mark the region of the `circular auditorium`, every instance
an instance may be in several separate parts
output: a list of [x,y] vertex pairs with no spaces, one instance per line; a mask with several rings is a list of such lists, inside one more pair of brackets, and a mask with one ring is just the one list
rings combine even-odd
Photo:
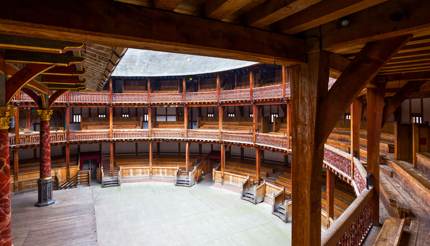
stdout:
[[296,245],[300,246],[333,245],[422,246],[430,243],[430,32],[429,1],[420,0],[350,1],[317,1],[145,0],[43,1],[4,1],[0,15],[0,246],[77,245]]

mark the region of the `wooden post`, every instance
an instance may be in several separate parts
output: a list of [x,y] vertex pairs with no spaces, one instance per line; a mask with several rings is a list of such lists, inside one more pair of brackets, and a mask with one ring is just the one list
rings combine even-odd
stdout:
[[256,147],[255,149],[256,153],[256,180],[259,184],[260,182],[260,177],[261,161],[261,149],[260,149]]
[[147,110],[148,110],[148,125],[149,137],[152,137],[152,108],[150,105]]
[[286,121],[287,125],[286,130],[286,134],[288,138],[288,144],[289,148],[291,148],[291,144],[292,128],[292,104],[290,100],[288,100],[286,105],[287,109],[287,115],[286,113],[287,119]]
[[250,100],[252,104],[254,100],[253,97],[253,90],[255,85],[253,84],[255,83],[254,80],[254,73],[251,71],[249,71],[249,77],[250,93]]
[[110,158],[110,162],[109,162],[110,164],[109,166],[110,170],[108,171],[113,172],[114,168],[114,160],[115,156],[114,143],[112,142],[110,142],[109,145]]
[[113,137],[113,108],[111,104],[109,107],[109,136],[111,140]]
[[287,70],[285,65],[282,65],[281,77],[282,83],[281,81],[282,85],[282,98],[285,99],[286,97],[287,78]]
[[328,55],[324,52],[316,50],[308,53],[307,60],[308,64],[303,64],[292,67],[288,74],[291,74],[292,118],[292,167],[292,244],[308,246],[321,244],[321,193],[322,177],[321,173],[323,156],[324,144],[317,141],[320,133],[319,124],[317,121],[318,103],[327,93],[329,74],[328,59]]
[[27,112],[26,110],[26,129],[32,130],[31,129],[31,108],[28,108]]
[[[351,157],[354,157],[360,159],[360,126],[361,122],[362,106],[361,102],[357,99],[354,99],[352,103],[350,108],[351,118],[350,122],[351,140]],[[351,158],[351,173],[353,177],[354,175],[354,160],[355,159]]]
[[188,121],[188,107],[186,104],[184,107],[184,134],[185,138],[187,137]]
[[375,192],[372,203],[372,209],[374,217],[373,220],[374,225],[379,225],[379,183],[380,177],[379,173],[380,155],[380,139],[382,120],[383,111],[384,103],[384,86],[380,85],[368,87],[367,90],[367,159],[367,169],[369,174],[373,176],[373,184]]
[[189,151],[189,147],[190,143],[188,142],[186,142],[185,149],[185,159],[186,171],[188,172],[190,170],[190,166],[189,155],[190,154]]
[[[19,168],[19,148],[15,148],[14,150],[13,148],[13,153],[14,177],[14,190],[17,191],[18,189]],[[19,111],[19,107],[16,107],[15,110],[14,114],[15,122],[15,144],[18,145],[20,141],[20,131],[19,124],[20,126]]]
[[150,173],[151,177],[152,175],[153,171],[152,173],[153,159],[153,154],[152,145],[152,141],[149,141],[148,145],[148,149],[149,163]]
[[183,78],[182,83],[182,96],[185,101],[186,95],[186,80],[187,79]]
[[257,133],[259,129],[258,128],[258,123],[259,117],[258,106],[255,104],[252,105],[253,113],[253,120],[252,124],[253,134],[253,141],[255,145]]
[[399,155],[399,135],[398,131],[399,131],[398,127],[399,123],[397,119],[396,120],[394,126],[394,153],[393,155],[395,160],[399,160],[400,156]]
[[218,125],[219,131],[222,131],[223,127],[223,120],[224,110],[223,106],[219,105],[218,106]]
[[216,88],[217,98],[218,106],[220,102],[221,86],[221,82],[219,74],[217,74],[216,79]]
[[66,169],[66,175],[67,181],[70,177],[70,142],[69,144],[70,138],[70,106],[68,105],[66,106],[65,119],[66,137],[65,155]]
[[334,199],[335,181],[335,177],[333,173],[330,170],[326,169],[326,193],[327,207],[327,211],[329,218],[333,218],[334,220]]
[[418,167],[417,166],[417,154],[419,151],[419,125],[415,123],[412,123],[412,163],[414,168]]
[[220,164],[221,168],[221,173],[222,179],[224,178],[225,164],[225,144],[221,144],[220,147],[220,153],[221,155],[220,160],[221,166]]

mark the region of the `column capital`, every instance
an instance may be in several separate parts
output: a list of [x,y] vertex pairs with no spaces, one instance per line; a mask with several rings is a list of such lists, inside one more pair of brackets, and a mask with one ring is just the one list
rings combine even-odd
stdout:
[[53,111],[54,110],[48,109],[38,109],[37,112],[39,116],[41,119],[41,121],[49,121],[51,118]]
[[0,130],[5,130],[9,129],[9,124],[11,116],[14,112],[14,108],[8,105],[9,106],[0,106]]

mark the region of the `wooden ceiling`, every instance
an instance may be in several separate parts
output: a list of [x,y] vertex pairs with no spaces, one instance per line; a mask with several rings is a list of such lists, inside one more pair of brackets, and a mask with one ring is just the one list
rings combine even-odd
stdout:
[[[320,37],[322,49],[332,53],[330,61],[334,75],[342,70],[367,42],[379,40],[407,34],[413,35],[406,45],[384,65],[378,76],[387,81],[416,81],[429,79],[430,69],[430,1],[422,0],[253,0],[94,0],[67,0],[63,1],[49,0],[43,1],[29,0],[25,1],[7,1],[1,5],[4,11],[0,12],[0,33],[4,33],[85,43],[88,52],[80,54],[96,60],[88,59],[87,64],[95,65],[104,62],[99,68],[91,70],[103,75],[98,79],[102,82],[110,72],[100,73],[107,63],[111,69],[115,66],[115,62],[108,62],[107,57],[121,55],[121,50],[116,50],[108,47],[131,47],[256,61],[265,63],[290,64],[305,62],[306,45],[305,39],[311,37]],[[89,44],[101,44],[96,46],[103,55],[97,61],[97,54]]]

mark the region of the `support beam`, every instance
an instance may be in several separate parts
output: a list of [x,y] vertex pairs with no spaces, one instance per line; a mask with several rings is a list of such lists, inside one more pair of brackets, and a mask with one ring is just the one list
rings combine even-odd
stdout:
[[414,168],[417,168],[417,154],[419,151],[419,138],[420,132],[419,125],[415,123],[412,123],[412,163]]
[[296,14],[282,20],[277,24],[277,28],[282,32],[293,34],[299,33],[310,29],[316,27],[320,26],[327,23],[331,21],[340,19],[340,18],[373,6],[381,3],[388,0],[345,0],[341,1],[333,0],[324,0],[309,7],[301,11]]
[[207,2],[205,8],[205,12],[207,17],[217,19],[223,19],[228,17],[232,15],[239,10],[252,2],[252,0],[213,0]]
[[[356,158],[360,159],[360,128],[361,122],[362,108],[362,104],[360,100],[358,99],[354,99],[351,105],[350,114],[351,112],[351,122],[350,120],[351,128],[350,126],[351,132],[351,155]],[[353,167],[355,161],[351,161]]]
[[[18,35],[39,37],[80,42],[92,42],[111,46],[137,48],[212,56],[271,63],[275,60],[280,63],[304,61],[304,41],[294,37],[228,23],[192,16],[178,14],[166,11],[104,0],[69,0],[60,2],[53,0],[44,1],[30,0],[25,2],[17,1],[10,1],[2,5],[2,13],[0,13],[0,33],[12,33]],[[238,1],[228,1],[236,5]]]
[[[319,144],[317,140],[320,133],[320,127],[321,121],[317,121],[317,115],[320,110],[318,103],[327,93],[329,75],[328,56],[325,52],[315,50],[308,53],[308,63],[296,66],[290,68],[291,76],[292,114],[292,156],[301,158],[293,158],[292,169],[292,245],[304,245],[308,246],[321,244],[321,195],[322,177],[321,173],[323,157],[323,144]],[[314,43],[313,47],[318,47],[316,40],[309,40]]]
[[380,140],[382,121],[382,117],[384,102],[384,85],[378,84],[378,85],[367,88],[367,96],[366,94],[367,102],[367,168],[368,174],[372,175],[373,183],[375,194],[372,201],[372,209],[374,217],[373,220],[374,225],[379,225],[379,183],[380,177],[379,173],[380,155]]
[[248,24],[248,25],[260,28],[266,27],[276,22],[286,18],[296,13],[305,9],[314,4],[319,2],[319,0],[270,0],[259,5],[252,10],[246,14],[245,18]]
[[178,5],[184,1],[185,0],[153,0],[155,8],[157,8],[165,10],[174,10]]
[[418,0],[398,0],[394,1],[388,1],[372,8],[363,10],[348,17],[349,23],[347,27],[341,27],[337,20],[322,26],[323,44],[323,49],[335,52],[350,47],[362,45],[370,41],[381,40],[398,36],[422,32],[427,31],[430,26],[430,17],[427,10],[430,9],[430,2]]
[[261,167],[262,151],[262,150],[258,148],[255,148],[256,158],[256,178],[255,182],[256,180],[259,184],[260,182]]
[[188,105],[185,105],[183,109],[184,109],[184,125],[185,137],[187,137],[188,130],[188,126],[189,122],[188,123],[189,114],[189,110]]
[[330,218],[335,219],[334,216],[334,198],[335,182],[335,178],[334,174],[327,169],[326,170],[326,193],[327,209],[327,213],[329,217]]
[[152,148],[153,146],[152,141],[149,141],[148,144],[148,150],[149,162],[150,172],[150,176],[152,176],[153,172],[153,148]]
[[223,106],[219,105],[218,106],[218,125],[219,131],[222,131],[223,127],[223,122],[224,110]]
[[0,245],[12,245],[11,220],[11,197],[10,186],[11,182],[10,173],[9,139],[8,135],[9,125],[10,118],[12,111],[10,107],[2,106],[0,109]]
[[321,132],[318,136],[317,143],[321,146],[325,141],[336,124],[339,117],[345,112],[352,101],[352,99],[357,97],[362,90],[375,76],[384,63],[406,43],[410,36],[403,36],[369,43],[365,46],[351,63],[345,69],[320,104],[321,109],[318,115],[319,128]]
[[225,163],[226,160],[225,155],[225,144],[221,144],[220,147],[220,165],[222,180],[224,179]]
[[[66,138],[65,160],[66,162],[66,176],[68,180],[70,177],[70,142],[69,144],[70,138],[70,105],[67,105],[65,111],[65,120]],[[102,152],[102,149],[100,149],[100,152]]]
[[17,72],[10,78],[6,81],[6,102],[8,103],[17,92],[28,82],[32,80],[37,76],[43,72],[51,68],[52,66],[53,65],[35,64],[27,64],[27,65]]
[[49,97],[48,107],[51,107],[59,97],[63,95],[66,91],[67,90],[61,89],[59,90],[58,90]]
[[37,38],[29,38],[21,37],[6,35],[0,35],[0,49],[8,49],[21,50],[35,52],[41,52],[59,54],[69,51],[79,50],[85,46],[81,43],[77,43],[62,41],[41,39]]
[[185,162],[186,170],[187,172],[191,170],[190,161],[190,143],[188,142],[186,142],[185,149]]
[[258,105],[254,104],[252,106],[253,117],[252,126],[253,136],[253,140],[254,144],[256,142],[256,138],[258,130],[259,130],[258,128],[259,112]]
[[50,54],[46,53],[26,52],[24,51],[6,50],[4,60],[11,63],[30,64],[50,65],[65,66],[69,66],[73,64],[81,64],[85,58],[73,56],[66,54]]

